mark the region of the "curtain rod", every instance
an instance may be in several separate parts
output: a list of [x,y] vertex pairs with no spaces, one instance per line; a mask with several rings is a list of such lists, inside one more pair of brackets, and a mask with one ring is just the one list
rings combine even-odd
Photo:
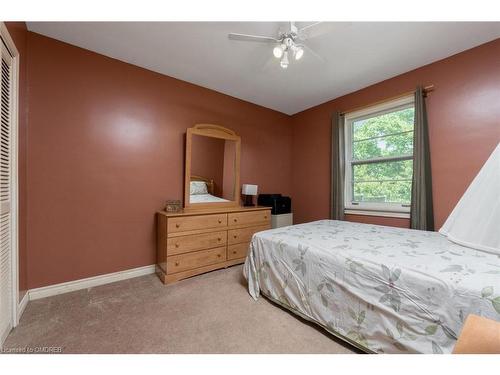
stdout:
[[[360,106],[346,110],[340,112],[341,115],[344,115],[348,113],[357,111],[363,109],[390,101],[395,100],[399,98],[407,96],[415,93],[415,89],[395,96],[374,102],[361,106]],[[425,97],[426,97],[428,93],[429,93],[435,90],[434,85],[428,85],[423,88],[424,96]]]

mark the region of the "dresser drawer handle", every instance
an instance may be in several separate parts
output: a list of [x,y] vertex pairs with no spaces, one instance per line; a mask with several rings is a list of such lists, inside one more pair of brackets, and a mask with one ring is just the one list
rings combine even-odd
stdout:
[[234,218],[233,221],[236,222],[237,222],[237,218]]
[[233,250],[233,254],[236,254],[238,252],[235,250]]
[[264,219],[267,219],[267,215],[266,216],[265,214]]
[[221,224],[222,223],[222,219],[218,219],[218,223]]
[[179,266],[180,264],[180,262],[179,261],[175,261],[175,266]]
[[177,248],[180,246],[179,243],[176,243],[175,246]]
[[179,228],[180,226],[180,224],[178,223],[176,223],[176,228]]
[[234,233],[233,238],[236,239],[237,237],[236,233],[235,235]]
[[216,257],[219,257],[220,259],[221,255],[220,253],[216,255],[218,256]]
[[222,239],[223,238],[219,237],[218,239],[219,243]]

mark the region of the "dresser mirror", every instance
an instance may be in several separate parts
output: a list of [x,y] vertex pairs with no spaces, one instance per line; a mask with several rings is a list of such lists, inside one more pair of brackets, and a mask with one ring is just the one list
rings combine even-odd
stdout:
[[186,210],[240,206],[240,153],[241,139],[231,130],[218,125],[206,124],[198,124],[191,128],[187,129],[186,140],[184,206]]

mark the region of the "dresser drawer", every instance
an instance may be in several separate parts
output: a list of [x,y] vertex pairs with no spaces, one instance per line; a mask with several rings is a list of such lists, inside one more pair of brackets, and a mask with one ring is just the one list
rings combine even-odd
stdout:
[[172,274],[205,266],[225,261],[226,259],[226,247],[220,247],[214,249],[198,251],[190,253],[172,256],[167,258],[167,274]]
[[225,245],[227,241],[227,231],[219,231],[208,233],[195,235],[181,236],[169,238],[167,240],[167,254],[168,256],[186,253],[192,251],[213,248]]
[[168,218],[167,227],[168,233],[173,233],[186,231],[220,227],[221,228],[227,226],[227,214],[212,214],[210,215],[188,216]]
[[258,225],[266,224],[270,223],[270,210],[263,210],[259,211],[244,212],[232,213],[228,213],[228,226],[244,225],[248,224],[250,225],[254,224]]
[[246,257],[250,244],[248,243],[239,243],[241,244],[228,245],[227,250],[227,259],[230,260],[242,258]]
[[230,244],[242,243],[246,242],[246,243],[250,242],[252,237],[254,233],[265,230],[270,229],[269,224],[264,226],[259,226],[237,229],[233,229],[228,231],[228,238],[227,243]]

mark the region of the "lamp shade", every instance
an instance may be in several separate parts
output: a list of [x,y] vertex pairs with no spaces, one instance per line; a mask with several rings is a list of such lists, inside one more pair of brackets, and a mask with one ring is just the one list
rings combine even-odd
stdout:
[[258,187],[257,185],[245,184],[243,184],[242,187],[242,194],[245,195],[250,195],[255,196],[257,195]]

